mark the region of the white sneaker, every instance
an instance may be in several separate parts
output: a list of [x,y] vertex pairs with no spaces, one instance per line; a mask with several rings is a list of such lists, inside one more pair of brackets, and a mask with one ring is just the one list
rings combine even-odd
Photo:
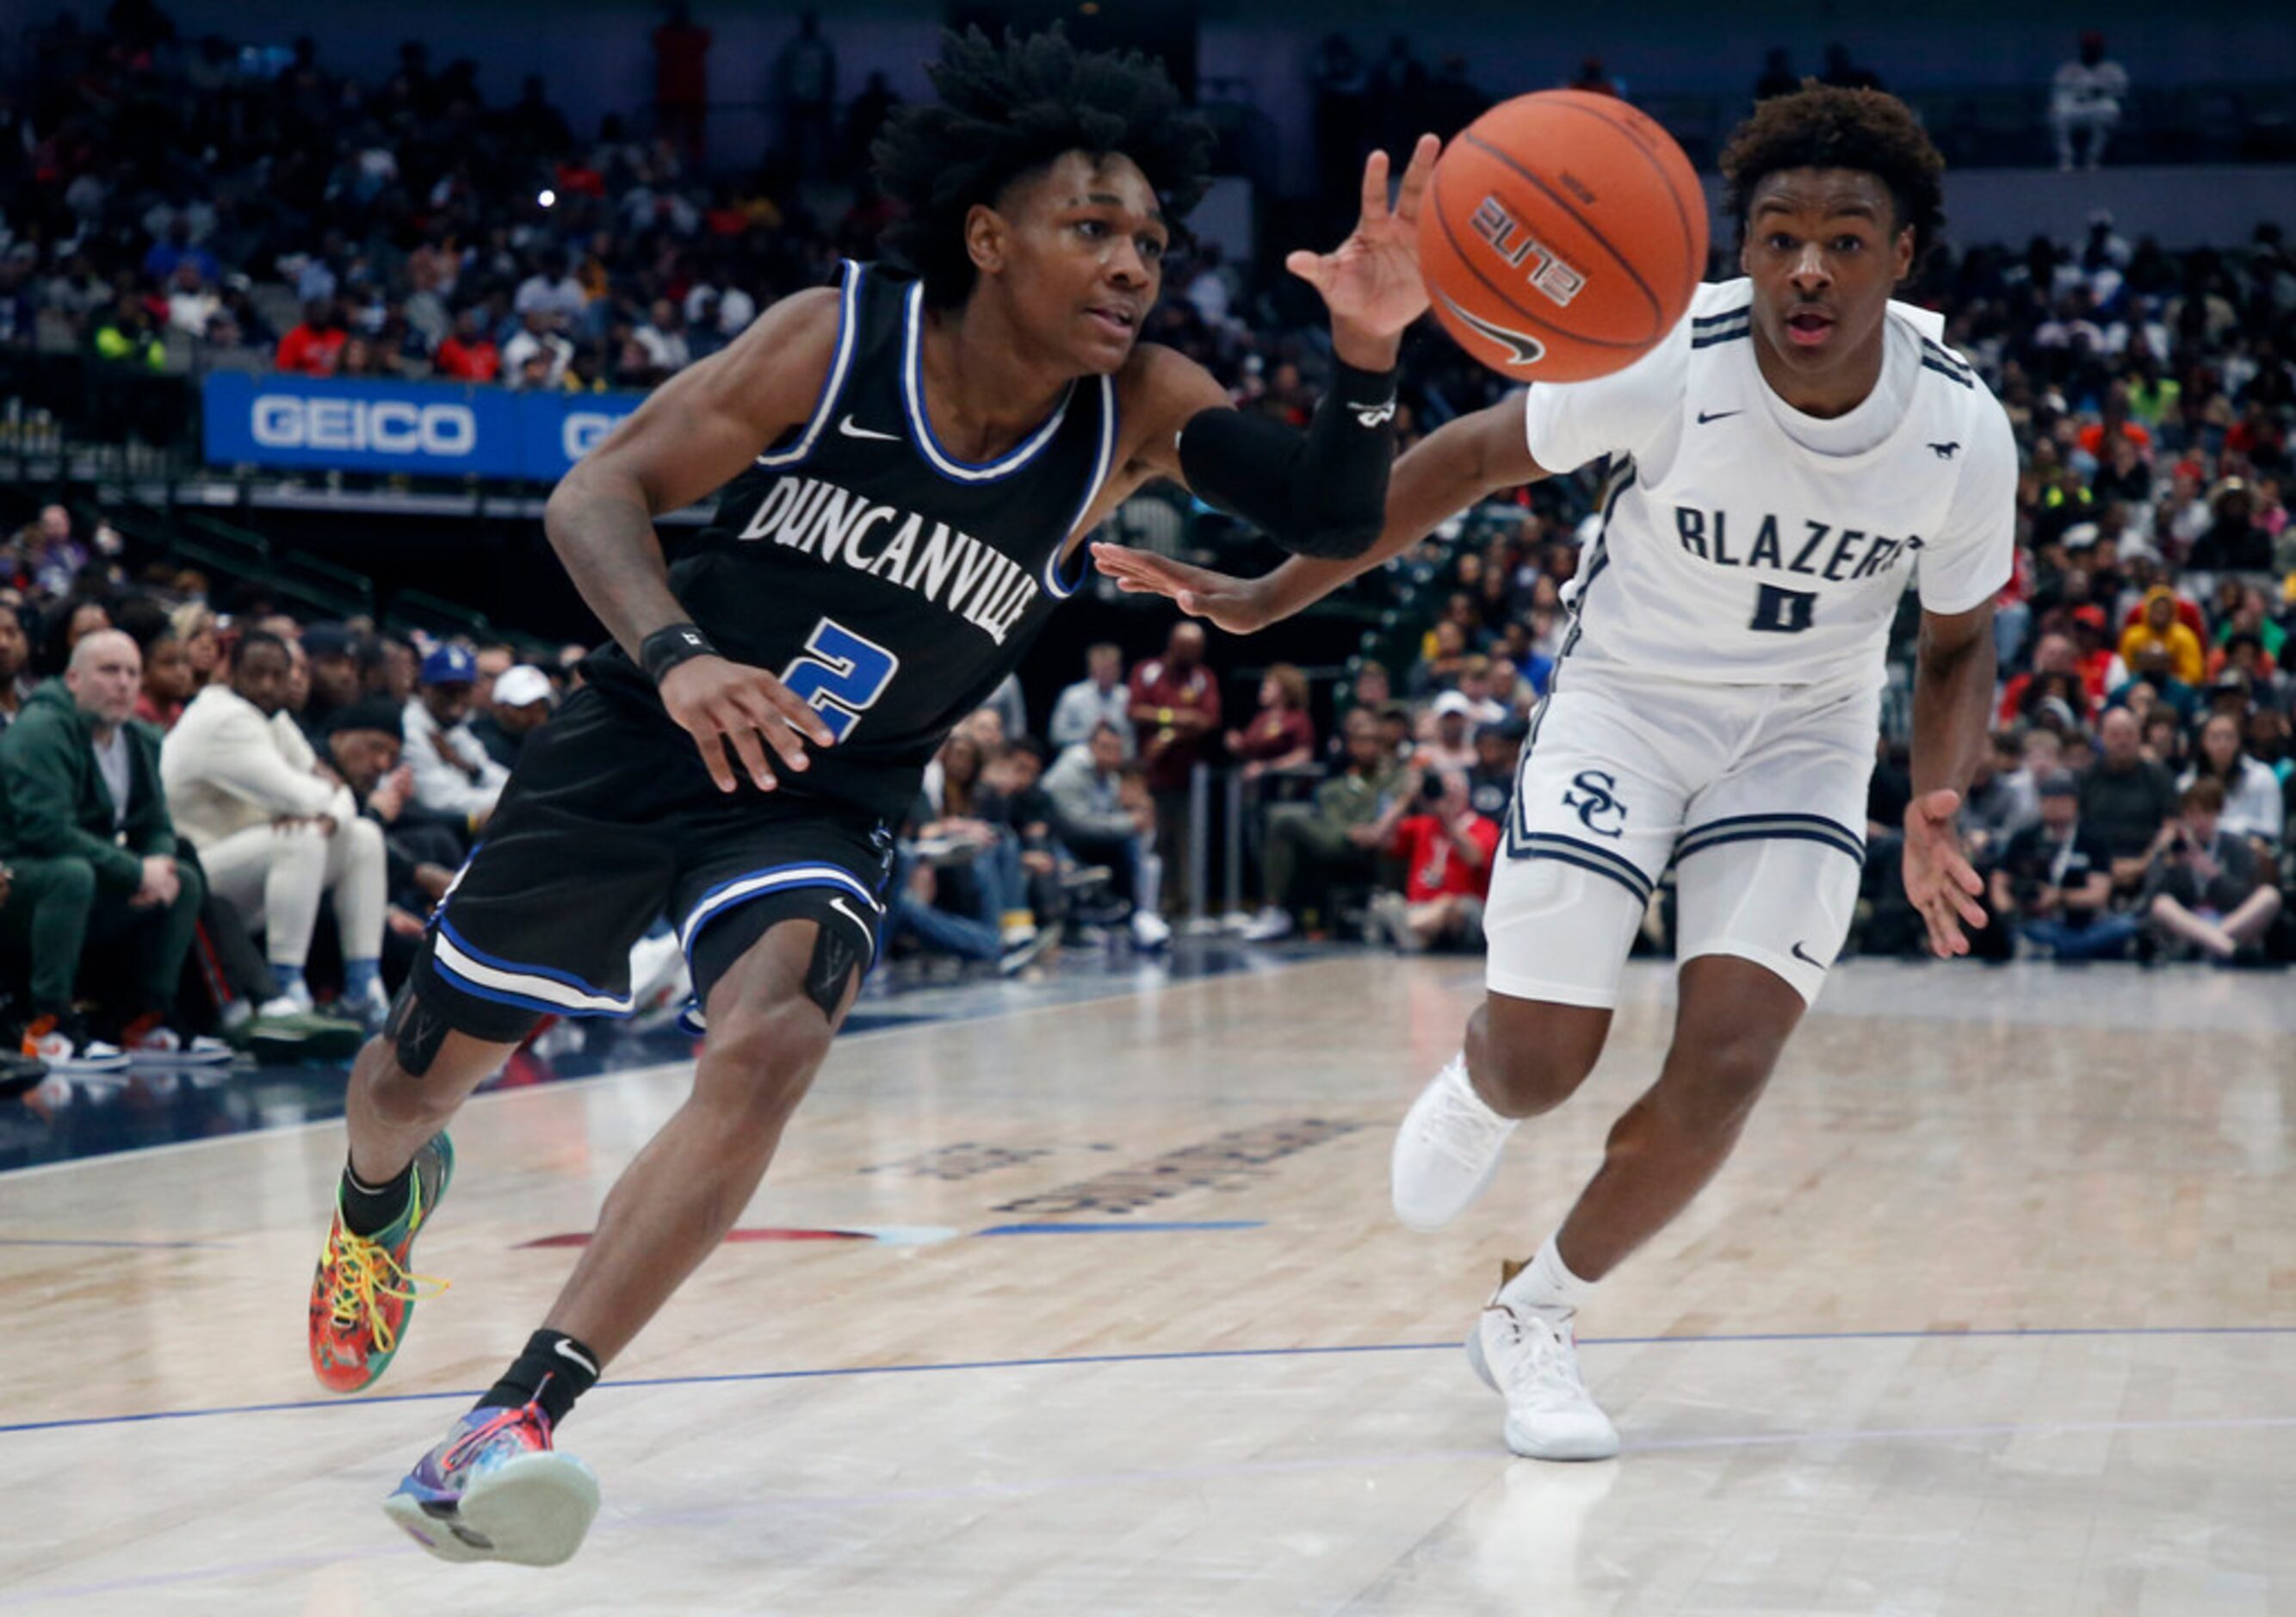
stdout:
[[1521,1121],[1495,1112],[1473,1089],[1462,1054],[1455,1056],[1423,1089],[1401,1123],[1391,1152],[1390,1194],[1398,1219],[1416,1232],[1430,1233],[1447,1224],[1478,1198],[1495,1174],[1502,1148]]
[[1007,945],[999,959],[997,968],[1000,975],[1010,977],[1020,973],[1057,946],[1061,936],[1056,929],[1047,927],[1040,929],[1032,928],[1023,940]]
[[21,1045],[21,1055],[45,1063],[53,1075],[89,1075],[124,1072],[130,1063],[127,1054],[118,1047],[100,1040],[73,1037],[52,1015],[37,1019],[27,1030]]
[[1401,953],[1418,954],[1425,951],[1428,944],[1409,923],[1409,903],[1402,892],[1387,891],[1376,894],[1372,901],[1370,915],[1375,941],[1387,941]]
[[136,1068],[168,1068],[226,1064],[233,1059],[234,1051],[226,1042],[206,1035],[194,1035],[188,1039],[162,1022],[145,1028],[131,1029],[124,1042],[128,1064]]
[[641,938],[630,949],[631,1003],[641,1012],[655,1010],[685,997],[691,987],[683,950],[676,932],[665,932],[655,937]]
[[1254,942],[1271,942],[1287,937],[1294,929],[1294,919],[1287,910],[1275,907],[1266,907],[1243,928],[1242,935],[1245,940]]
[[316,1004],[307,985],[283,991],[258,1007],[258,1017],[307,1015],[315,1012]]
[[371,1032],[380,1030],[388,1020],[391,1005],[390,997],[379,979],[370,981],[364,995],[345,994],[337,1005],[338,1011],[357,1021]]
[[1131,930],[1136,946],[1144,950],[1163,948],[1169,941],[1172,933],[1169,925],[1161,916],[1144,908],[1136,908],[1131,918]]
[[1523,1457],[1556,1461],[1601,1460],[1614,1457],[1621,1447],[1617,1429],[1587,1391],[1577,1363],[1572,1316],[1504,1302],[1496,1293],[1464,1343],[1472,1368],[1485,1383],[1505,1398],[1508,1409],[1503,1432],[1509,1449]]

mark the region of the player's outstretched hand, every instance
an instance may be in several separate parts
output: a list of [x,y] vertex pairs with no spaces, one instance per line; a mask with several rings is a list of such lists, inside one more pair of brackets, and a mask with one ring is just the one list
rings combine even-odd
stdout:
[[825,749],[835,740],[817,712],[769,672],[718,657],[701,655],[677,665],[664,675],[658,688],[669,716],[694,737],[701,757],[720,792],[734,792],[738,779],[726,752],[728,745],[759,791],[774,791],[778,782],[766,749],[768,744],[788,771],[803,771],[808,766],[804,740]]
[[1977,900],[1984,884],[1964,855],[1956,825],[1961,795],[1951,790],[1935,790],[1918,798],[1906,810],[1902,876],[1908,899],[1927,923],[1932,952],[1947,959],[1968,953],[1970,946],[1963,928],[1981,929],[1988,923],[1986,912]]
[[1416,221],[1441,147],[1435,135],[1419,138],[1391,207],[1389,199],[1390,160],[1384,152],[1374,152],[1365,163],[1360,219],[1353,233],[1331,254],[1295,251],[1286,258],[1286,268],[1316,288],[1336,322],[1350,322],[1374,337],[1398,334],[1427,310],[1429,299],[1419,270]]
[[1185,614],[1206,619],[1223,630],[1238,635],[1254,634],[1278,616],[1267,596],[1264,579],[1244,579],[1183,563],[1155,554],[1109,543],[1095,543],[1091,547],[1095,563],[1126,593],[1160,595],[1173,600]]

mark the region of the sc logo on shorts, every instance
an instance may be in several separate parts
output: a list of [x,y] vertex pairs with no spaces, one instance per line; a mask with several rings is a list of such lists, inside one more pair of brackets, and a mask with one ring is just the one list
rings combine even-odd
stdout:
[[[1618,784],[1614,776],[1606,772],[1590,769],[1579,772],[1562,798],[1564,806],[1575,808],[1583,825],[1595,834],[1614,839],[1622,836],[1628,808],[1615,795]],[[1601,822],[1606,816],[1615,816],[1617,824],[1606,825]]]

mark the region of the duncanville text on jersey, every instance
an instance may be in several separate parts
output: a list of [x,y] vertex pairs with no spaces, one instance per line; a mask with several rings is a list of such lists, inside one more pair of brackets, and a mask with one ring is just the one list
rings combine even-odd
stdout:
[[1035,579],[1010,558],[969,534],[888,505],[877,504],[825,480],[785,476],[770,486],[738,538],[746,542],[765,541],[882,579],[917,594],[979,628],[1000,646],[1042,593]]

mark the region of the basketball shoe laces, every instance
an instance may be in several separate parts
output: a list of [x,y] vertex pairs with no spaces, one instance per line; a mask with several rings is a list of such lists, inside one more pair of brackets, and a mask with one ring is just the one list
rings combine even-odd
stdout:
[[1480,1171],[1488,1161],[1492,1151],[1511,1133],[1517,1121],[1495,1112],[1475,1095],[1463,1073],[1460,1081],[1467,1094],[1448,1093],[1422,1124],[1422,1137],[1428,1145],[1465,1169]]
[[339,1225],[331,1238],[328,1260],[334,1268],[335,1281],[330,1302],[330,1316],[337,1328],[348,1330],[364,1322],[376,1347],[387,1353],[395,1350],[396,1334],[381,1307],[380,1298],[391,1297],[408,1302],[449,1289],[447,1280],[410,1272],[378,1241],[349,1232]]
[[1591,1402],[1576,1362],[1570,1325],[1536,1309],[1518,1309],[1500,1301],[1488,1305],[1502,1314],[1508,1347],[1502,1380],[1510,1403],[1522,1403],[1538,1409],[1578,1409]]
[[[490,1418],[466,1432],[439,1457],[439,1474],[450,1480],[472,1466],[507,1435],[523,1451],[545,1451],[553,1449],[553,1425],[547,1412],[539,1405],[539,1390],[524,1406],[497,1409]],[[529,1428],[539,1435],[539,1444],[520,1441],[519,1432]],[[545,1386],[551,1377],[545,1375]]]

